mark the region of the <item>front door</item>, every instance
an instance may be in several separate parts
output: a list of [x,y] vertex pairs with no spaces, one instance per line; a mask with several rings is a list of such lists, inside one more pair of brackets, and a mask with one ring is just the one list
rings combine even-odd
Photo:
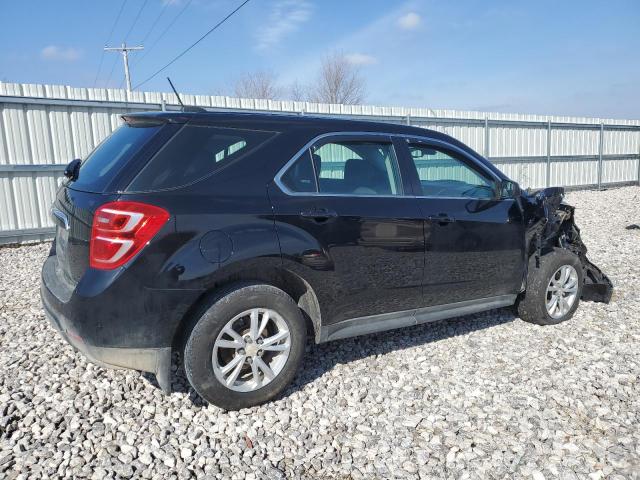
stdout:
[[425,306],[430,306],[517,294],[521,287],[524,271],[524,226],[520,209],[514,199],[498,199],[496,193],[497,177],[466,152],[454,146],[444,146],[440,142],[414,141],[409,140],[403,156],[410,159],[417,184],[419,206],[425,221],[425,268],[423,292]]
[[311,284],[318,297],[324,327],[344,320],[418,308],[422,302],[421,289],[424,265],[423,219],[417,203],[401,180],[404,173],[400,171],[393,144],[389,137],[378,135],[338,135],[323,138],[302,153],[276,180],[269,188],[285,268],[292,270]]

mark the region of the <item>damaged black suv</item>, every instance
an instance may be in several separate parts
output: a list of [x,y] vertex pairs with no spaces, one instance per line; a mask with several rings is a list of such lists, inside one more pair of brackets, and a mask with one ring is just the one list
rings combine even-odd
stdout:
[[70,163],[51,212],[57,223],[56,238],[42,272],[42,300],[49,319],[67,341],[96,363],[153,372],[164,391],[170,391],[172,352],[176,352],[194,389],[206,400],[227,409],[238,409],[274,399],[292,380],[302,362],[307,337],[323,342],[514,305],[522,319],[545,326],[570,319],[582,299],[608,302],[613,288],[607,277],[587,259],[571,207],[562,203],[563,191],[560,187],[525,193],[488,161],[452,137],[425,129],[391,124],[271,114],[165,112],[124,115],[124,124],[83,160]]

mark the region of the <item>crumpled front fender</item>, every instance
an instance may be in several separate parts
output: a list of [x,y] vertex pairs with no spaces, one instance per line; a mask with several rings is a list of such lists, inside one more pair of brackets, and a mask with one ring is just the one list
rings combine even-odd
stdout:
[[535,266],[539,266],[539,258],[555,248],[567,249],[578,256],[582,264],[584,281],[581,299],[607,303],[611,300],[613,285],[609,278],[595,265],[587,257],[587,248],[580,236],[580,231],[574,220],[574,207],[563,203],[564,191],[563,187],[552,187],[530,192],[523,192],[520,198],[526,224],[526,241],[528,258],[535,256]]

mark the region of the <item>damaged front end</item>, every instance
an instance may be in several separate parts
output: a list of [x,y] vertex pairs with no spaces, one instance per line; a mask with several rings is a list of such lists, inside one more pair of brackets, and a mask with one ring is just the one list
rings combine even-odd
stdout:
[[612,297],[613,286],[608,277],[596,266],[587,259],[587,249],[580,237],[580,231],[574,221],[574,212],[575,208],[562,202],[564,195],[564,187],[552,187],[535,191],[523,192],[520,197],[525,219],[526,229],[526,241],[528,258],[534,258],[534,266],[539,267],[540,257],[556,248],[562,248],[570,251],[579,257],[582,265],[584,282],[581,299],[608,303]]

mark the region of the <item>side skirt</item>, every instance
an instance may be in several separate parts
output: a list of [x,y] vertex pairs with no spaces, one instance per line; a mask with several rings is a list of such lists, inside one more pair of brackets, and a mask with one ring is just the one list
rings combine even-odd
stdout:
[[491,297],[428,307],[412,310],[400,311],[345,320],[334,324],[321,327],[319,343],[373,333],[445,319],[513,305],[516,300],[517,294]]

